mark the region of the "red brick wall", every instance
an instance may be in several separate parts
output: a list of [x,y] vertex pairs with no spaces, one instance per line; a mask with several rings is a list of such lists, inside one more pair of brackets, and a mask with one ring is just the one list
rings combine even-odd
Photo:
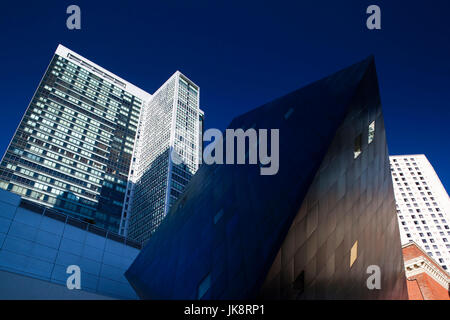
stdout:
[[419,285],[417,280],[408,280],[407,278],[407,288],[408,292],[409,300],[424,300],[422,293],[421,293]]
[[[408,295],[410,300],[450,300],[449,288],[446,289],[437,282],[434,279],[424,272],[408,278],[407,283]],[[417,257],[422,256],[428,260],[442,272],[445,273],[445,271],[414,244],[410,245],[402,249],[403,253],[404,261],[407,262],[407,261]]]
[[[438,283],[426,273],[422,273],[409,278],[407,280],[409,300],[450,300],[449,291],[445,289]],[[416,282],[416,285],[411,284]]]

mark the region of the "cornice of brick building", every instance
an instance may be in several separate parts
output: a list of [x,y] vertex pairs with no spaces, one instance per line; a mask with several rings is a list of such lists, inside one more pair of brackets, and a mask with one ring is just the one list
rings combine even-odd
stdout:
[[450,275],[435,261],[414,242],[410,240],[410,242],[402,246],[402,249],[407,280],[408,294],[410,300],[450,300]]

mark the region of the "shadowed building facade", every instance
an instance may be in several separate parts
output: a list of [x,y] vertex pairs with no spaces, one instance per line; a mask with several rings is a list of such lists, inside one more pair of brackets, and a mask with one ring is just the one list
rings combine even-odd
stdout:
[[[140,253],[125,275],[140,297],[146,299],[246,299],[250,298],[289,299],[407,299],[406,284],[382,112],[374,59],[370,58],[273,101],[234,119],[228,128],[279,129],[279,172],[274,175],[260,175],[260,165],[203,165],[192,179],[185,192]],[[381,290],[369,290],[365,282],[370,275],[365,271],[372,265],[379,266],[381,271]]]

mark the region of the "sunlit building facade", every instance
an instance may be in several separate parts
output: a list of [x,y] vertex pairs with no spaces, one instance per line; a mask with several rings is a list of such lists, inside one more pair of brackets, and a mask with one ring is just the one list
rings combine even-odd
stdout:
[[129,174],[132,169],[132,158],[140,116],[145,101],[149,100],[151,95],[63,46],[59,45],[20,123],[0,164],[0,187],[17,194],[23,198],[58,210],[66,214],[80,218],[112,231],[118,232]]
[[188,182],[197,170],[199,165],[201,144],[200,139],[202,128],[200,119],[203,119],[203,113],[199,108],[199,87],[177,70],[153,95],[143,113],[139,131],[139,138],[136,147],[136,169],[131,178],[127,192],[130,191],[132,203],[128,208],[128,212],[124,211],[121,226],[121,233],[137,241],[145,241],[152,235],[164,218],[172,205],[182,194]]

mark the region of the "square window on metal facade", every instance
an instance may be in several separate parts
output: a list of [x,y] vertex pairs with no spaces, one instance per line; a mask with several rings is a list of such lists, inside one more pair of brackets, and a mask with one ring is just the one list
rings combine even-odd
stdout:
[[224,211],[222,208],[214,217],[214,224],[217,224],[218,222],[221,218],[224,212]]
[[362,150],[362,135],[360,134],[355,138],[354,145],[354,157],[355,159],[361,154]]
[[369,126],[368,129],[368,144],[369,144],[374,140],[375,130],[375,121],[372,121]]
[[197,299],[199,299],[200,300],[206,293],[209,289],[211,284],[211,278],[209,273],[200,283],[198,287],[197,294]]
[[305,272],[303,271],[302,270],[295,280],[293,284],[293,289],[297,290],[298,291],[297,295],[299,296],[300,295],[304,292],[304,286],[305,276]]
[[350,268],[351,268],[357,258],[357,253],[358,241],[355,241],[355,242],[351,249],[350,258]]

